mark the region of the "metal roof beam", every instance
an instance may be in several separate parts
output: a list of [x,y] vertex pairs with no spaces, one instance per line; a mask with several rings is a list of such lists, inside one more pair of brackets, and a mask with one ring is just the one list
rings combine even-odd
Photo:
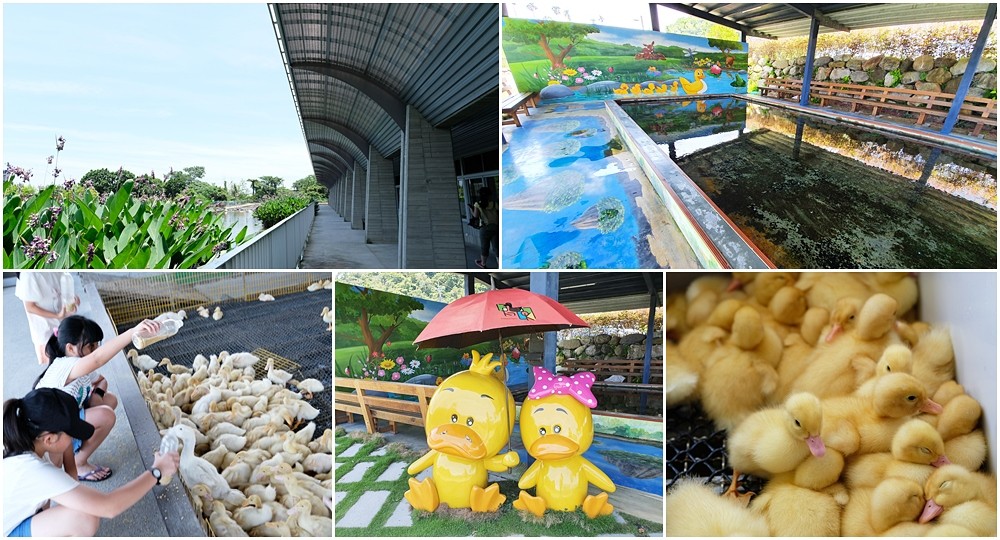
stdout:
[[337,66],[332,63],[323,61],[294,61],[289,63],[292,69],[300,69],[325,75],[342,81],[356,88],[368,96],[380,106],[401,129],[405,129],[405,112],[406,104],[395,95],[385,90],[382,86],[363,75],[343,66]]
[[755,29],[701,10],[686,4],[674,3],[660,3],[664,6],[686,14],[707,20],[714,23],[738,30],[749,36],[767,39],[777,39],[776,37],[759,31]]
[[308,116],[301,119],[305,122],[312,122],[332,129],[345,137],[357,147],[358,151],[362,154],[367,155],[366,149],[370,146],[370,141],[365,137],[345,125],[330,119],[321,117]]
[[809,17],[815,18],[821,25],[838,30],[843,31],[850,32],[851,28],[842,24],[821,12],[818,7],[812,4],[792,4],[790,3],[785,5],[792,9]]
[[312,156],[314,160],[323,160],[328,167],[343,174],[347,171],[342,168],[334,161],[328,157],[326,155],[314,152],[311,152],[311,156]]
[[344,164],[348,168],[353,167],[353,162],[357,161],[349,150],[335,141],[327,139],[310,139],[310,143],[320,146],[334,153]]

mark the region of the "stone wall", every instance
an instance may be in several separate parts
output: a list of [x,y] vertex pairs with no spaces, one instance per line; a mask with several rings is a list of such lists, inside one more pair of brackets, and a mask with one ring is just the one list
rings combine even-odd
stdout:
[[[955,93],[962,77],[968,68],[968,58],[958,59],[947,56],[937,58],[927,55],[911,58],[903,58],[881,55],[865,59],[848,54],[817,57],[814,62],[813,80],[822,81],[849,82],[855,84]],[[751,56],[749,69],[751,80],[772,77],[802,78],[806,57],[802,56],[789,60],[783,59],[755,58]],[[990,90],[996,91],[997,77],[997,64],[994,59],[981,58],[968,96],[980,97]]]
[[[641,359],[645,356],[645,345],[646,335],[638,333],[617,336],[604,333],[557,340],[557,362],[561,362],[566,359],[586,359],[595,358],[599,359],[610,358]],[[663,358],[663,346],[657,338],[653,343],[652,358]]]

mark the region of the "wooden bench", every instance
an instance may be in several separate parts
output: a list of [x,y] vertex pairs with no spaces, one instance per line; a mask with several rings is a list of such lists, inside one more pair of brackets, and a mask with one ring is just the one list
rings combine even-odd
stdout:
[[518,115],[518,111],[523,109],[525,115],[530,117],[529,108],[536,106],[535,93],[531,92],[522,92],[522,93],[511,96],[505,100],[502,105],[502,115],[506,115],[510,118],[502,118],[502,125],[509,125],[513,124],[520,127],[521,123]]
[[[571,374],[588,371],[594,374],[596,378],[593,388],[599,404],[612,404],[637,408],[640,395],[647,394],[657,396],[657,398],[646,402],[650,410],[660,410],[662,406],[663,380],[664,366],[663,359],[652,359],[650,365],[650,377],[648,383],[642,383],[643,359],[567,359],[562,362],[560,374]],[[613,382],[605,380],[616,375],[624,377],[622,382]]]
[[[810,86],[810,98],[819,100],[820,106],[825,106],[829,101],[850,104],[850,112],[864,112],[861,107],[871,107],[871,114],[877,117],[879,110],[895,110],[916,115],[916,125],[922,125],[934,118],[942,119],[947,117],[955,95],[941,92],[870,86],[828,81],[813,81]],[[975,124],[971,136],[978,136],[985,125],[997,126],[996,100],[982,97],[966,97],[958,118]],[[773,94],[781,100],[785,94],[792,96],[801,94],[802,81],[797,79],[782,79],[766,78],[762,87],[761,96]]]
[[[396,422],[417,426],[424,426],[427,413],[428,402],[438,387],[403,383],[336,377],[334,381],[334,409],[347,414],[348,421],[353,422],[355,413],[363,417],[368,433],[379,432],[379,420],[387,421],[392,432],[396,433]],[[390,397],[383,394],[392,394],[415,397],[416,401]]]

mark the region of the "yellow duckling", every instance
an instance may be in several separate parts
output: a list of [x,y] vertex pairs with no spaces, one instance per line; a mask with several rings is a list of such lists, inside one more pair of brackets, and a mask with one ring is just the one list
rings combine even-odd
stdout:
[[520,463],[518,455],[513,451],[497,455],[507,442],[514,423],[514,398],[502,382],[492,375],[499,362],[490,362],[491,354],[481,357],[477,354],[469,370],[456,373],[443,381],[428,405],[426,428],[429,451],[408,467],[408,473],[413,475],[433,466],[433,476],[419,482],[413,478],[409,479],[409,489],[404,495],[413,507],[433,513],[442,502],[453,508],[469,508],[478,512],[496,511],[507,498],[500,494],[498,484],[487,485],[488,471],[503,471]]
[[641,94],[642,89],[641,88],[640,84],[636,84],[631,87],[631,93],[637,95]]
[[656,88],[657,93],[666,93],[668,90],[668,85],[665,83]]
[[694,72],[694,82],[688,81],[685,77],[680,77],[679,81],[684,91],[684,93],[689,95],[705,93],[707,92],[707,85],[704,81],[705,76],[703,69],[696,69]]
[[648,86],[642,90],[642,93],[647,95],[651,95],[654,93],[653,90],[652,86]]
[[677,80],[676,80],[672,82],[669,92],[673,95],[677,95],[678,93],[678,86],[679,84]]
[[699,101],[697,102],[696,103],[696,109],[698,113],[703,113],[707,110],[707,106],[705,102],[703,101]]
[[[580,507],[590,519],[612,513],[614,507],[607,503],[608,492],[614,492],[616,487],[605,473],[582,455],[593,442],[593,422],[590,410],[598,404],[590,389],[596,377],[590,372],[579,373],[570,377],[556,376],[537,365],[533,369],[535,383],[522,406],[520,421],[522,441],[529,454],[536,459],[519,480],[518,485],[522,490],[535,487],[537,497],[521,491],[518,500],[513,503],[514,507],[541,517],[546,509],[561,511],[574,511]],[[592,483],[603,491],[598,495],[588,495],[588,486]]]

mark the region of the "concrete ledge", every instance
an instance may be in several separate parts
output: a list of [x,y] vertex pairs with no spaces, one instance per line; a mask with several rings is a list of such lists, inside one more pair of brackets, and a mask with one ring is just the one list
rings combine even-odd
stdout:
[[[766,269],[775,267],[755,247],[749,244],[741,232],[711,201],[704,193],[656,144],[615,101],[606,101],[605,106],[617,132],[651,182],[703,267],[710,269]],[[719,95],[710,98],[724,98],[729,96]]]

